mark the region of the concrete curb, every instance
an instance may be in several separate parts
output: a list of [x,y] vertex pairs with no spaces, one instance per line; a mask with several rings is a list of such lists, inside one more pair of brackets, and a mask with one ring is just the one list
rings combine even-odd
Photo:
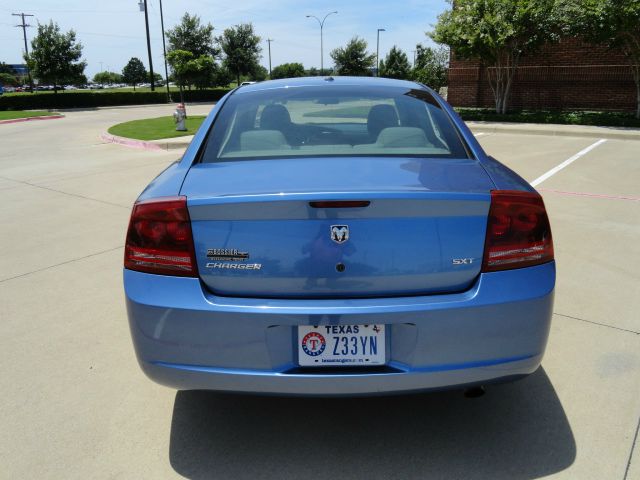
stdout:
[[100,135],[101,140],[107,143],[113,143],[132,148],[154,151],[185,150],[191,141],[192,136],[186,136],[187,140],[178,140],[169,139],[165,139],[150,141],[137,140],[113,135],[105,132]]
[[18,123],[30,121],[51,120],[64,118],[65,116],[61,114],[57,114],[59,115],[39,116],[19,118],[14,119],[0,120],[0,124],[5,124]]
[[185,136],[183,141],[182,137],[174,137],[180,140],[166,139],[157,140],[150,142],[158,146],[163,150],[168,150],[166,151],[175,150],[183,150],[187,148],[191,142],[192,136]]
[[625,140],[640,140],[640,129],[634,128],[567,125],[551,124],[513,123],[500,123],[488,122],[468,121],[467,124],[472,131],[486,133],[500,133],[533,135],[558,136],[599,138]]

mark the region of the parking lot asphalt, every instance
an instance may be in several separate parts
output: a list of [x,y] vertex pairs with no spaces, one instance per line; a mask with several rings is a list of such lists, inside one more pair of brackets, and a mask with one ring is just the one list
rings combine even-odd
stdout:
[[[489,387],[485,396],[471,400],[456,392],[364,399],[306,399],[248,397],[198,392],[178,392],[150,383],[137,367],[128,331],[121,281],[122,249],[131,205],[144,186],[179,155],[179,151],[151,152],[103,143],[98,136],[116,122],[171,114],[171,106],[154,106],[66,112],[66,118],[55,122],[30,122],[0,126],[0,353],[0,478],[138,478],[389,478],[533,479],[543,477],[578,479],[640,479],[640,272],[640,141],[607,139],[536,185],[544,197],[552,223],[558,271],[555,311],[548,349],[541,370],[521,382]],[[532,135],[484,131],[477,136],[485,150],[532,182],[598,141],[600,137]],[[206,114],[210,105],[190,106],[190,113]]]

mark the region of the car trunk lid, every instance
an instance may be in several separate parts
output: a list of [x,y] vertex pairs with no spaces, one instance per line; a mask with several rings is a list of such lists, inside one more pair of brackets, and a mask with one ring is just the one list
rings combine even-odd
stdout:
[[480,270],[492,183],[478,162],[470,160],[362,157],[358,158],[333,158],[262,160],[201,164],[191,167],[180,194],[187,195],[199,272],[203,283],[216,295],[231,296],[285,298],[327,298],[417,295],[463,291],[472,284]]

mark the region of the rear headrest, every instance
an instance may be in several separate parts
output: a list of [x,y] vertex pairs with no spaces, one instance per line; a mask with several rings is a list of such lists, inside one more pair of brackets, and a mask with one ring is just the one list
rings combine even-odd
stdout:
[[385,147],[421,147],[430,146],[423,130],[415,127],[390,127],[381,131],[377,139],[376,144]]
[[267,105],[263,110],[260,117],[260,128],[267,130],[282,130],[290,124],[291,124],[291,120],[289,112],[283,105],[277,104]]
[[391,127],[397,127],[399,123],[398,116],[394,107],[386,104],[378,104],[380,105],[375,105],[369,110],[367,121],[367,127],[369,135],[373,138],[377,138],[380,133],[384,128]]
[[282,132],[275,130],[252,130],[241,133],[240,138],[240,149],[253,151],[260,150],[273,150],[286,149],[290,148]]

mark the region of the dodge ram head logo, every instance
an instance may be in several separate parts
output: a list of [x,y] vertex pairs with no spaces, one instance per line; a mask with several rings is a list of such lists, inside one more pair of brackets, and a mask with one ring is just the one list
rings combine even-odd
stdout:
[[331,235],[331,239],[335,242],[339,244],[346,242],[349,238],[349,227],[346,225],[332,225],[330,228]]

